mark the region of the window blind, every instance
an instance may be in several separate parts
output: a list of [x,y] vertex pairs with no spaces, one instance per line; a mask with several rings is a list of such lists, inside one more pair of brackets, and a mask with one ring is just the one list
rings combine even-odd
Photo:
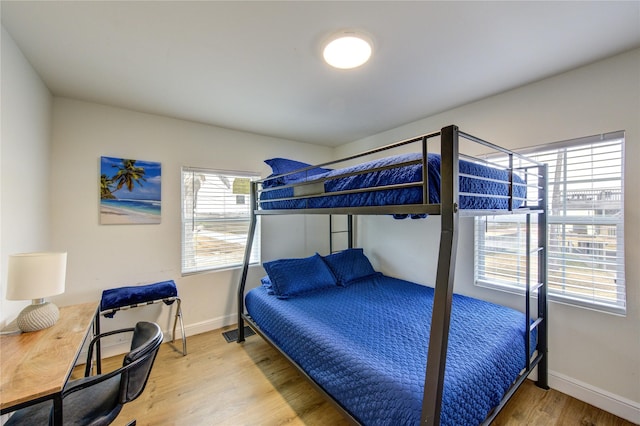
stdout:
[[[624,213],[623,186],[624,132],[615,132],[610,134],[572,140],[522,152],[536,160],[548,164],[548,292],[551,300],[622,314],[626,312],[626,299],[624,265]],[[522,291],[526,281],[524,267],[526,255],[524,224],[524,216],[494,216],[475,218],[475,284]],[[532,215],[532,240],[537,241],[536,215]],[[536,253],[532,252],[532,266],[537,264]],[[534,274],[530,282],[538,282]],[[535,275],[536,267],[530,268]]]
[[[234,172],[182,167],[182,274],[189,274],[204,271],[237,267],[242,265],[244,256],[250,221],[250,181],[259,179],[260,175],[241,172]],[[260,229],[258,221],[252,247],[250,263],[260,263]]]

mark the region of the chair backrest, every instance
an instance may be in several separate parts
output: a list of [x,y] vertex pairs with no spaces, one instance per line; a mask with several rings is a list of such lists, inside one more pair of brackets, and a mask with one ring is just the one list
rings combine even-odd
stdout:
[[163,334],[160,328],[157,324],[150,322],[138,322],[135,327],[131,344],[131,350],[124,358],[123,363],[123,367],[129,367],[122,373],[120,385],[119,398],[121,404],[129,402],[137,398],[143,391],[145,387],[159,348],[163,340]]

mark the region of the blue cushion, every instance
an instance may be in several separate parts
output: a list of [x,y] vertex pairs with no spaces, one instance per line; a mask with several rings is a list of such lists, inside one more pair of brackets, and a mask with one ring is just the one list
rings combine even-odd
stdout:
[[326,256],[323,258],[335,276],[339,285],[346,286],[360,279],[368,277],[377,274],[370,262],[364,253],[362,248],[352,248]]
[[[318,167],[301,172],[288,175],[273,179],[266,180],[263,184],[265,188],[283,185],[296,182],[307,177],[313,176],[331,171],[333,169],[327,169]],[[269,177],[291,172],[311,166],[310,164],[293,160],[282,158],[272,158],[264,161],[272,168],[272,173]]]
[[268,275],[271,282],[273,291],[278,298],[285,299],[294,296],[317,290],[336,286],[337,282],[331,271],[323,260],[321,256],[317,254],[307,258],[293,259],[282,259],[264,263],[263,265]]
[[139,304],[178,296],[176,285],[173,280],[165,281],[147,285],[122,287],[112,289],[104,290],[102,294],[100,310],[105,311]]
[[266,290],[268,294],[273,295],[275,294],[273,288],[273,286],[270,280],[268,275],[261,278],[261,284]]

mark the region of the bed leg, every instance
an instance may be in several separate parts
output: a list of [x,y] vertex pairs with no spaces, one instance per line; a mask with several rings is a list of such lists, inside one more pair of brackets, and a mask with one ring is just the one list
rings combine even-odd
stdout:
[[547,375],[548,377],[547,368],[547,354],[545,354],[538,364],[538,379],[536,382],[536,386],[540,388],[545,390],[549,390],[548,382]]
[[244,321],[241,314],[240,313],[238,320],[238,332],[237,343],[241,343],[245,341],[244,325]]
[[244,304],[244,294],[250,260],[257,220],[256,216],[257,204],[256,194],[257,190],[257,183],[251,180],[250,185],[250,194],[251,218],[247,235],[247,242],[245,248],[242,271],[237,294],[238,318],[238,334],[237,343],[242,343],[245,339],[243,314],[245,309]]

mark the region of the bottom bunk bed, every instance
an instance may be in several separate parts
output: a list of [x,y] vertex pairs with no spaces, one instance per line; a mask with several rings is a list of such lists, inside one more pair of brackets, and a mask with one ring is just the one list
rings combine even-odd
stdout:
[[[245,299],[247,313],[243,317],[258,333],[275,346],[343,410],[353,422],[368,425],[420,425],[424,394],[424,387],[434,295],[433,288],[386,276],[374,271],[361,249],[351,249],[324,257],[317,255],[304,259],[286,259],[264,263],[268,276],[262,279],[263,285],[248,292]],[[503,402],[515,383],[523,380],[536,344],[535,330],[530,332],[530,322],[524,314],[512,309],[457,294],[453,296],[440,425],[477,425],[489,418]]]

